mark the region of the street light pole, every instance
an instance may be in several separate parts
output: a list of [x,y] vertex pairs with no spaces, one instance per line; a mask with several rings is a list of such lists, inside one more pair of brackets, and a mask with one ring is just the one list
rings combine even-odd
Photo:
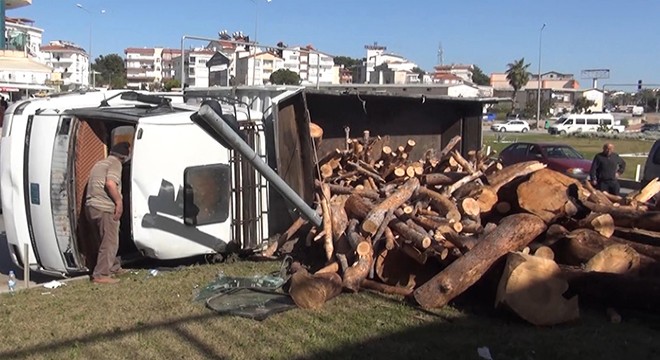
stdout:
[[538,67],[537,90],[537,114],[536,118],[537,122],[537,129],[540,128],[540,124],[541,100],[541,71],[542,39],[542,35],[543,31],[546,26],[545,22],[541,28],[539,34],[539,50]]
[[[255,6],[255,21],[254,34],[254,38],[253,42],[257,44],[258,36],[258,28],[259,10],[259,6],[258,1],[260,0],[250,0]],[[256,77],[256,63],[257,59],[256,58],[257,50],[255,45],[253,48],[254,53],[252,71],[252,83],[253,87],[255,85]],[[265,0],[269,3],[273,0]]]
[[[81,4],[77,2],[76,7],[88,13],[89,17],[89,34],[88,67],[89,77],[88,81],[92,84],[92,88],[95,88],[95,73],[92,67],[93,60],[92,43],[93,35],[92,31],[93,27],[93,13],[88,9]],[[105,13],[105,10],[101,10],[100,13],[103,14]]]

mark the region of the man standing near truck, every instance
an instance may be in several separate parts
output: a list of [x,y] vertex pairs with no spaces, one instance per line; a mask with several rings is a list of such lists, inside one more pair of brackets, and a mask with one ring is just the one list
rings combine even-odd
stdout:
[[601,191],[605,191],[613,195],[619,195],[620,187],[618,180],[619,176],[625,171],[626,163],[618,154],[614,153],[614,144],[608,143],[603,146],[603,151],[595,156],[592,163],[590,173],[590,180],[595,187]]
[[97,262],[92,275],[92,281],[101,284],[112,284],[120,281],[111,275],[122,273],[122,271],[117,254],[119,246],[119,231],[120,219],[123,212],[123,205],[121,191],[122,165],[128,160],[130,151],[130,143],[122,142],[113,146],[108,157],[96,163],[91,171],[87,186],[85,209],[87,218],[92,225],[94,234],[97,238],[97,243],[100,243]]

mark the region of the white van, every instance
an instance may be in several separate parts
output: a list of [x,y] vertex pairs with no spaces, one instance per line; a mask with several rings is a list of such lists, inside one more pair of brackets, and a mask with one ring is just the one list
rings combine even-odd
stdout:
[[606,113],[591,113],[589,114],[570,114],[562,115],[554,124],[549,127],[548,132],[551,134],[566,134],[580,132],[591,132],[602,131],[605,129],[617,133],[625,131],[625,126],[620,125],[620,121],[615,120],[612,114]]
[[[189,118],[200,107],[174,103],[165,98],[126,90],[77,94],[22,101],[11,106],[5,114],[0,151],[0,187],[2,206],[10,257],[20,267],[27,266],[35,271],[58,276],[66,276],[89,272],[89,263],[95,260],[97,245],[90,241],[88,225],[83,212],[84,193],[89,172],[96,161],[105,158],[110,147],[121,140],[132,143],[131,159],[124,167],[123,182],[124,214],[121,221],[119,254],[126,256],[136,254],[162,260],[223,253],[231,240],[244,248],[256,248],[269,238],[269,189],[267,183],[254,169],[237,160],[237,156]],[[260,156],[265,157],[264,114],[239,104],[223,104],[222,109],[245,126],[244,136]],[[302,89],[281,88],[276,95],[268,97],[270,119],[278,117],[280,99],[295,102]],[[280,136],[283,143],[302,141]],[[24,264],[26,244],[28,263]]]

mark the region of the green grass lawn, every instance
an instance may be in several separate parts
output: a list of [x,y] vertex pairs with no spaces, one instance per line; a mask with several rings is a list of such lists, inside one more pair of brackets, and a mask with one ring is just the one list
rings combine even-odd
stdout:
[[[620,154],[631,153],[649,153],[654,141],[605,139],[591,138],[582,138],[534,133],[529,133],[525,134],[515,133],[495,134],[489,133],[484,135],[484,145],[489,146],[499,152],[513,142],[519,141],[532,142],[558,143],[570,145],[580,152],[588,159],[592,159],[598,152],[602,151],[603,143],[610,142],[615,145],[615,151]],[[637,164],[641,165],[641,174],[643,174],[643,168],[646,158],[644,157],[625,157],[626,165],[626,170],[623,177],[629,179],[634,179]],[[498,136],[505,142],[497,142]]]
[[[194,288],[209,283],[221,270],[230,275],[264,274],[276,269],[279,264],[243,262],[235,264],[194,266],[175,272],[164,272],[155,277],[145,278],[145,270],[124,276],[121,284],[99,286],[86,281],[71,282],[67,286],[52,290],[36,288],[13,295],[0,294],[0,334],[0,359],[200,359],[205,358],[228,359],[478,359],[477,348],[487,346],[495,359],[660,359],[660,319],[645,315],[622,313],[624,321],[619,324],[609,324],[603,310],[592,309],[583,312],[581,320],[575,324],[546,328],[537,328],[522,322],[503,312],[494,312],[486,308],[458,309],[453,306],[430,312],[408,305],[399,298],[368,292],[341,295],[317,311],[296,309],[273,316],[261,322],[237,317],[221,316],[191,300]],[[492,304],[492,299],[485,299],[483,303]]]

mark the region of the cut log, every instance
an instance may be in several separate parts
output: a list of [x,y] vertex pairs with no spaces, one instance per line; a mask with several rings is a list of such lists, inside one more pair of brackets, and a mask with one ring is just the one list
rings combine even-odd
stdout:
[[536,326],[546,326],[559,324],[575,320],[579,318],[578,298],[575,296],[568,300],[562,296],[568,289],[568,282],[562,278],[560,270],[556,263],[550,259],[528,255],[518,252],[508,254],[505,269],[499,284],[496,299],[496,306],[502,304],[509,308],[523,319]]
[[537,161],[530,161],[512,165],[504,168],[500,171],[493,174],[487,177],[488,182],[492,191],[496,193],[502,187],[518,177],[525,176],[545,168],[545,165]]
[[384,232],[385,238],[385,249],[390,250],[395,249],[396,245],[395,237],[392,231],[389,227],[386,227]]
[[358,260],[344,272],[343,281],[343,287],[348,290],[354,292],[358,291],[363,280],[367,279],[372,264],[373,258],[371,246],[368,241],[363,241],[357,246]]
[[472,174],[476,171],[475,170],[471,163],[466,160],[458,151],[454,150],[451,154],[451,157],[462,167],[464,171],[469,172],[467,173]]
[[478,218],[480,214],[480,208],[478,203],[475,199],[471,198],[466,198],[459,201],[459,211],[464,215],[472,219]]
[[392,208],[396,209],[408,201],[419,186],[419,180],[416,178],[411,178],[404,184],[398,188],[396,192],[374,207],[367,216],[362,224],[362,230],[372,235],[376,233],[380,224],[382,223],[388,210]]
[[507,214],[511,211],[511,207],[510,203],[503,201],[499,202],[498,202],[495,207],[495,210],[500,214],[506,215]]
[[319,309],[329,300],[339,295],[342,290],[342,278],[336,273],[325,273],[310,275],[307,270],[301,269],[292,274],[289,293],[296,305],[304,309]]
[[[368,190],[358,190],[354,188],[332,184],[326,184],[330,190],[332,194],[349,195],[354,194],[373,200],[377,200],[380,198],[380,194],[376,191]],[[317,187],[321,187],[321,182],[317,180]]]
[[478,196],[477,194],[477,201],[482,213],[486,213],[491,211],[493,207],[498,203],[498,197],[497,192],[492,189],[492,188],[488,186],[483,186],[480,191]]
[[587,272],[575,267],[560,266],[564,278],[568,281],[570,291],[578,295],[581,303],[602,305],[609,307],[623,308],[641,310],[660,314],[660,279],[654,278],[642,278],[630,275],[595,272]]
[[471,182],[477,179],[482,176],[482,175],[481,171],[476,171],[467,176],[451,185],[447,186],[443,191],[445,194],[450,195],[454,194],[454,193],[462,187]]
[[570,232],[563,226],[558,224],[552,224],[548,229],[545,235],[545,239],[543,240],[543,244],[550,246],[554,244],[561,239],[565,238]]
[[660,182],[657,177],[655,178],[647,184],[643,189],[641,189],[639,193],[633,197],[633,200],[643,203],[648,201],[656,195],[660,190]]
[[615,230],[614,221],[611,215],[605,214],[593,213],[578,222],[578,226],[594,230],[604,236],[608,238],[612,236]]
[[613,215],[615,225],[618,226],[630,228],[635,228],[658,232],[660,229],[660,211],[655,211],[651,212],[641,213],[639,215],[625,214]]
[[317,140],[318,140],[322,139],[323,135],[323,129],[318,125],[312,122],[310,122],[309,125],[310,133],[311,137]]
[[544,246],[540,246],[535,250],[534,255],[534,256],[539,257],[550,260],[554,260],[555,255],[553,251],[550,247]]
[[422,183],[428,186],[445,185],[450,185],[463,178],[467,176],[467,173],[460,172],[449,172],[445,173],[433,173],[427,174],[422,177]]
[[332,160],[333,159],[341,159],[343,155],[342,151],[338,149],[334,149],[336,150],[329,152],[320,159],[318,160],[317,165],[317,166],[321,166],[326,163]]
[[267,248],[262,254],[263,256],[268,257],[273,256],[276,251],[285,243],[290,240],[293,235],[300,230],[301,227],[307,223],[307,220],[299,216],[290,227],[279,237],[277,241],[271,243]]
[[441,161],[445,159],[458,145],[461,141],[461,136],[456,135],[458,136],[454,136],[440,152],[438,155],[438,157]]
[[614,204],[613,203],[604,193],[599,190],[595,189],[589,181],[588,181],[584,183],[584,185],[586,189],[590,194],[588,198],[590,200],[599,204],[608,206],[612,206]]
[[332,177],[333,173],[333,170],[330,164],[326,163],[327,164],[323,164],[320,168],[320,171],[322,179],[326,179]]
[[570,201],[568,187],[571,185],[579,186],[578,181],[553,170],[548,169],[544,169],[534,173],[529,180],[519,185],[517,189],[518,202],[520,207],[529,212],[538,216],[548,223],[552,223],[557,219],[565,215],[565,204]]
[[461,220],[461,224],[463,228],[461,232],[472,234],[479,234],[483,232],[483,228],[480,222],[481,221],[470,220],[472,219],[465,219]]
[[316,271],[314,274],[329,273],[338,273],[340,269],[340,265],[339,262],[335,261]]
[[333,254],[334,250],[333,240],[332,225],[332,217],[327,199],[322,197],[321,201],[321,205],[323,212],[323,220],[324,242],[324,249],[327,261],[328,260],[332,259]]
[[411,288],[396,286],[392,286],[381,283],[373,280],[366,279],[361,284],[362,288],[378,291],[387,294],[395,295],[408,296],[413,293],[413,289]]
[[331,227],[332,232],[332,236],[335,242],[344,234],[348,225],[349,220],[345,210],[343,201],[336,201],[332,200],[330,205]]
[[459,221],[461,217],[460,213],[455,203],[445,196],[437,192],[421,186],[418,190],[419,195],[427,197],[430,201],[430,204],[434,210],[438,212],[442,216],[446,217],[447,219],[455,221]]
[[414,291],[414,297],[418,304],[426,308],[441,307],[445,305],[454,298],[462,293],[480,279],[493,263],[509,252],[517,250],[527,245],[546,229],[544,222],[539,218],[530,214],[516,214],[504,218],[495,230],[488,235],[463,256],[457,259],[429,281]]
[[607,247],[599,252],[588,261],[585,266],[585,271],[592,271],[623,274],[630,273],[634,274],[639,272],[640,265],[640,255],[632,248],[626,245],[620,244],[615,244]]

